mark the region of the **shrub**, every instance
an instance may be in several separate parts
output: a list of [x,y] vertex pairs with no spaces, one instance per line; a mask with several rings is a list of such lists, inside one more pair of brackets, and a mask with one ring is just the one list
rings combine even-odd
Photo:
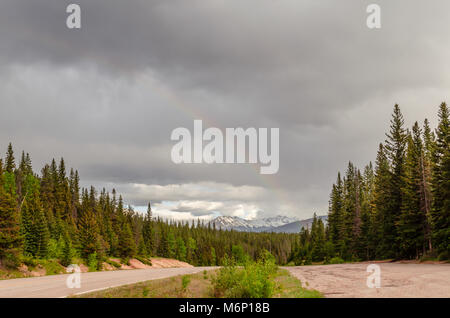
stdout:
[[334,257],[330,259],[329,264],[341,264],[345,262],[342,258],[338,257]]
[[277,270],[274,257],[268,252],[264,251],[260,256],[257,262],[248,260],[243,267],[237,267],[234,259],[224,258],[224,267],[220,269],[217,275],[213,280],[214,292],[216,297],[237,298],[267,298],[272,296],[275,290],[275,286],[274,277]]
[[189,276],[188,275],[184,275],[182,278],[182,290],[185,291],[186,291],[187,288],[191,281]]
[[22,258],[22,262],[27,266],[32,268],[37,266],[38,264],[37,260],[31,256],[23,256]]
[[38,262],[40,263],[45,270],[46,271],[46,275],[54,275],[58,274],[65,273],[65,271],[64,267],[60,265],[57,261],[58,260],[39,260]]
[[442,252],[441,252],[438,257],[439,262],[440,261],[449,260],[450,258],[450,256],[448,252],[446,251]]
[[88,262],[88,267],[90,272],[97,271],[98,267],[98,264],[97,253],[93,252],[95,253],[89,254],[87,262]]
[[9,249],[3,253],[3,256],[1,260],[2,265],[6,267],[6,268],[15,269],[19,267],[21,263],[20,252],[16,249]]

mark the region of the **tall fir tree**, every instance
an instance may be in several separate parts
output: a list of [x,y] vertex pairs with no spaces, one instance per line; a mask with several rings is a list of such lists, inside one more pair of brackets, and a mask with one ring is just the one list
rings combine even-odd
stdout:
[[386,136],[387,137],[385,147],[387,158],[389,158],[391,175],[389,186],[391,196],[386,204],[389,204],[391,216],[385,220],[383,237],[384,235],[390,240],[385,242],[389,250],[394,252],[394,256],[398,257],[399,245],[397,224],[401,215],[402,199],[402,192],[401,190],[404,186],[404,163],[407,135],[404,125],[404,120],[399,106],[396,104],[393,111],[392,118],[390,122],[390,129]]
[[436,130],[436,141],[433,156],[432,183],[433,202],[431,215],[432,216],[434,247],[436,247],[441,258],[446,258],[450,257],[450,139],[449,116],[449,110],[446,103],[441,103],[438,114],[439,120],[438,126]]

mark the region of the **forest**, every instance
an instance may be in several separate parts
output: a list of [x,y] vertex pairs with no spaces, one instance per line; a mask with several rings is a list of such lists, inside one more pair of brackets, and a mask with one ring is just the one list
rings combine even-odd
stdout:
[[311,230],[302,230],[290,259],[297,264],[308,264],[321,261],[329,262],[386,259],[423,259],[427,258],[443,260],[449,259],[450,253],[450,148],[449,109],[445,102],[439,106],[437,127],[433,132],[426,118],[421,126],[417,121],[410,129],[405,127],[404,119],[399,106],[395,104],[390,123],[390,128],[384,143],[380,143],[374,165],[370,162],[362,171],[350,161],[343,177],[339,172],[330,194],[328,220],[326,228],[321,220],[315,219]]
[[296,238],[295,234],[271,233],[247,233],[217,229],[213,225],[196,220],[191,222],[165,220],[153,216],[150,203],[146,214],[135,212],[131,206],[124,206],[123,198],[113,189],[110,193],[103,189],[98,192],[94,187],[80,189],[80,179],[78,171],[71,169],[67,174],[64,158],[57,163],[54,159],[43,167],[39,175],[33,171],[30,154],[23,152],[17,164],[12,145],[9,143],[4,161],[0,158],[0,259],[3,265],[15,268],[26,259],[56,259],[64,266],[70,265],[74,258],[80,258],[87,263],[94,259],[100,270],[101,264],[109,257],[117,257],[123,260],[135,257],[142,260],[152,256],[174,258],[195,265],[218,265],[225,256],[243,259],[248,256],[255,259],[265,250],[269,250],[280,264],[286,263]]
[[107,257],[118,257],[124,260],[134,257],[144,259],[154,256],[174,258],[196,265],[220,265],[224,259],[231,257],[243,261],[247,258],[255,259],[266,250],[273,254],[278,264],[292,263],[298,265],[322,262],[352,261],[382,259],[416,259],[429,257],[448,260],[450,253],[450,139],[448,106],[443,102],[438,109],[438,127],[433,132],[426,118],[421,127],[416,121],[411,129],[407,129],[399,106],[395,105],[385,142],[379,145],[375,163],[366,165],[362,171],[349,161],[344,177],[339,172],[331,190],[327,225],[315,217],[311,229],[299,229],[299,234],[241,232],[218,229],[213,225],[196,220],[189,222],[166,220],[154,216],[149,202],[146,214],[135,212],[131,206],[125,206],[122,196],[113,191],[80,188],[79,171],[72,169],[67,173],[64,159],[53,160],[42,168],[39,174],[34,171],[30,155],[22,151],[20,160],[16,160],[12,144],[8,145],[5,158],[0,160],[0,259],[3,266],[16,268],[26,259],[56,259],[66,267],[76,258],[87,261],[95,259],[99,270]]

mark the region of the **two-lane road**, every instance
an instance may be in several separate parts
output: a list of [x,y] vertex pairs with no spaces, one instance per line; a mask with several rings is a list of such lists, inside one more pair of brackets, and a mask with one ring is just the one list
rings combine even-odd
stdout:
[[198,273],[204,270],[210,270],[214,267],[189,267],[185,268],[166,268],[144,269],[124,270],[99,272],[81,273],[81,288],[68,288],[66,282],[68,274],[26,278],[12,279],[0,281],[0,298],[11,297],[23,298],[40,297],[53,298],[70,296],[70,295],[103,289],[150,280],[165,278],[173,276]]

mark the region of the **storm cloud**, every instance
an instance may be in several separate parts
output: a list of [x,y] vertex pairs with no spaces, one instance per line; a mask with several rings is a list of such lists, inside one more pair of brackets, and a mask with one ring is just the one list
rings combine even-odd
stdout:
[[[0,146],[5,151],[8,142],[12,141],[17,151],[26,150],[32,155],[35,171],[54,157],[64,157],[69,165],[78,169],[84,184],[117,189],[129,204],[144,207],[149,200],[154,201],[156,211],[167,217],[211,217],[219,214],[252,217],[280,214],[308,218],[314,212],[326,215],[330,188],[338,170],[344,170],[349,159],[361,166],[374,159],[378,143],[383,140],[393,105],[399,102],[408,124],[426,117],[435,125],[437,106],[450,94],[450,30],[448,26],[450,3],[446,1],[359,1],[267,0],[115,1],[1,0],[0,7]],[[280,169],[276,175],[261,176],[256,165],[175,165],[170,158],[170,132],[177,127],[193,128],[193,119],[202,119],[205,127],[280,127]],[[70,30],[65,26],[67,4],[75,2],[81,6],[82,29]],[[375,30],[368,29],[366,7],[374,2],[381,6],[382,28]]]

